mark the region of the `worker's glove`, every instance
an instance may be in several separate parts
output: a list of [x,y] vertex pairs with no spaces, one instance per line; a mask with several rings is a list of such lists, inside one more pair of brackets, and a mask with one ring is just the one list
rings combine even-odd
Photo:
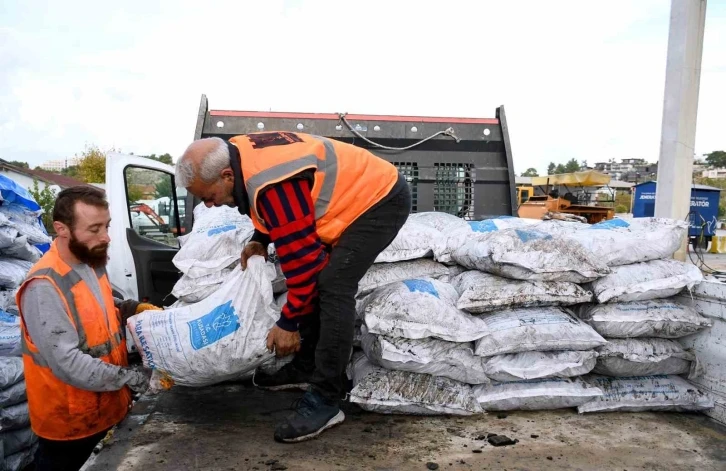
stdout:
[[141,304],[137,301],[129,299],[130,300],[125,300],[118,304],[117,307],[119,310],[121,318],[121,325],[126,325],[127,320],[131,317],[137,313],[137,307]]
[[144,371],[136,370],[131,370],[131,377],[127,384],[132,391],[136,393],[141,394],[145,393],[149,388],[150,374]]
[[151,310],[154,311],[160,311],[164,309],[162,308],[149,303],[145,303],[141,302],[143,303],[138,303],[138,304],[135,310],[135,314],[138,314],[142,312]]
[[268,261],[268,252],[265,246],[259,242],[252,241],[248,243],[243,250],[241,254],[241,265],[243,270],[246,270],[247,266],[247,262],[249,258],[255,255],[263,256]]

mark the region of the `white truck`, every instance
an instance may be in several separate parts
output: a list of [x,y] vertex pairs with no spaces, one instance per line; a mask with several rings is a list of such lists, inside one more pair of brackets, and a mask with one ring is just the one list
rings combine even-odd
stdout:
[[[273,425],[283,417],[298,393],[262,392],[249,383],[229,383],[203,388],[176,388],[156,396],[143,396],[99,453],[86,463],[87,470],[238,469],[274,470],[391,469],[646,469],[713,470],[726,468],[726,284],[706,280],[681,297],[714,323],[711,328],[680,340],[697,354],[705,372],[693,383],[712,397],[716,407],[704,414],[658,413],[613,413],[579,414],[575,410],[493,413],[477,417],[438,417],[390,416],[365,413],[346,403],[347,421],[316,440],[299,445],[281,445],[272,440]],[[385,154],[407,174],[420,210],[447,208],[451,212],[476,219],[490,215],[512,214],[516,209],[509,142],[502,122],[461,123],[454,119],[433,121],[407,117],[368,117],[353,121],[353,127],[366,136],[390,133],[376,141],[392,146],[412,143],[411,129],[417,127],[432,131],[451,126],[464,143],[463,152],[457,152],[450,136],[439,136],[428,146],[407,153]],[[141,157],[116,154],[107,158],[107,188],[113,220],[109,273],[116,295],[168,305],[175,301],[169,294],[180,274],[171,261],[179,248],[175,238],[189,230],[194,199],[174,184],[173,167]],[[250,131],[237,120],[250,118],[256,129],[300,130],[328,135],[341,131],[336,116],[209,111],[204,96],[195,138]],[[166,236],[159,242],[134,225],[130,204],[133,181],[168,189],[170,206]],[[488,434],[507,435],[519,443],[501,448],[485,445]],[[487,199],[486,191],[493,195],[486,210],[477,209],[476,201]],[[395,138],[388,126],[402,130],[408,137]],[[356,136],[355,142],[369,145]]]

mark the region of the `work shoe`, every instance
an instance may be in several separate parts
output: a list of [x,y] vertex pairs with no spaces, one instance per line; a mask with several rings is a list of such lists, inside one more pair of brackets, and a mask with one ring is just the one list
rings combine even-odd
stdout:
[[313,372],[307,372],[297,366],[295,361],[288,363],[275,373],[271,375],[266,374],[260,371],[256,371],[253,381],[255,385],[263,389],[276,391],[281,390],[295,389],[306,390],[309,385],[309,381]]
[[326,400],[321,394],[309,388],[294,406],[294,412],[281,424],[277,426],[274,435],[274,439],[279,442],[294,443],[312,439],[316,437],[325,430],[343,422],[346,417],[336,402]]

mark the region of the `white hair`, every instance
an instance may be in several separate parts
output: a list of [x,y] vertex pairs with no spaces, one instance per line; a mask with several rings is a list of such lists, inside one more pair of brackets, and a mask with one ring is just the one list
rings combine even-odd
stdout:
[[190,149],[194,144],[192,144],[178,160],[176,164],[175,170],[176,186],[185,188],[189,186],[195,178],[199,178],[203,183],[211,183],[220,178],[220,173],[226,168],[230,167],[230,156],[228,147],[225,141],[218,137],[204,138],[202,141],[211,141],[213,146],[211,150],[204,155],[196,169],[193,162],[189,157]]

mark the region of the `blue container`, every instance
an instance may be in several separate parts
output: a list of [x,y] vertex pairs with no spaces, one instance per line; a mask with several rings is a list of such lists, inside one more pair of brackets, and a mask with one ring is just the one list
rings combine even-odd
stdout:
[[[703,185],[694,184],[691,191],[690,222],[689,237],[698,237],[702,235],[710,239],[714,234],[718,217],[718,211],[721,189]],[[635,194],[633,208],[633,217],[654,217],[656,186],[655,180],[634,185]]]

